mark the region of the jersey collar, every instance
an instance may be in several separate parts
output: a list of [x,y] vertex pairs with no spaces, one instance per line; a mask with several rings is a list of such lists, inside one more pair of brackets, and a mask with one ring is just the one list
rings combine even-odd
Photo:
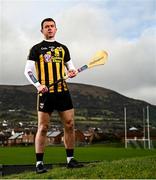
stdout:
[[48,39],[50,40],[44,39],[44,41],[50,42],[54,42],[55,41],[54,37],[53,39]]

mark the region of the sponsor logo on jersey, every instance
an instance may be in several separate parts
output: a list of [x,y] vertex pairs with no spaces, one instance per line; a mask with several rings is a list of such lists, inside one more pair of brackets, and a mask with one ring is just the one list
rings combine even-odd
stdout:
[[41,50],[47,50],[49,48],[45,47],[41,47]]

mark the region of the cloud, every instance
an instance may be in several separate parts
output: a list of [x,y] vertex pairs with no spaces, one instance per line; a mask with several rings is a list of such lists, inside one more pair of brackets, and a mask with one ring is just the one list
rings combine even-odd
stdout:
[[[9,84],[15,84],[23,81],[24,62],[26,62],[26,57],[28,45],[28,42],[25,34],[19,29],[14,30],[13,28],[10,32],[10,27],[5,24],[4,33],[8,34],[7,39],[4,39],[4,41],[2,41],[2,49],[0,50],[1,56],[1,60],[0,58],[1,63],[1,67],[0,71],[1,73],[1,77],[0,79],[2,83]],[[2,37],[4,35],[3,33]],[[18,33],[18,38],[17,36]]]
[[156,75],[155,71],[156,67],[156,55],[155,51],[156,43],[154,37],[155,28],[154,24],[153,5],[154,1],[150,0],[148,4],[146,0],[142,1],[137,0],[135,5],[134,1],[112,1],[86,1],[85,3],[82,1],[74,1],[78,3],[63,2],[62,7],[58,1],[53,1],[53,6],[51,6],[51,1],[46,1],[47,3],[40,1],[32,1],[31,6],[29,1],[23,1],[19,3],[19,1],[6,1],[8,4],[3,3],[6,10],[2,12],[0,37],[2,41],[0,51],[0,84],[24,84],[28,83],[23,74],[26,58],[29,50],[32,45],[38,42],[42,39],[42,35],[40,33],[40,22],[43,18],[52,16],[56,20],[58,29],[57,36],[57,40],[65,44],[69,47],[75,66],[78,67],[86,63],[97,50],[102,49],[108,51],[109,59],[107,64],[84,72],[73,79],[69,80],[71,82],[75,82],[96,85],[111,89],[128,96],[142,99],[150,102],[156,104],[156,95],[153,91],[156,87]]
[[[75,60],[75,64],[80,66],[80,65],[85,63],[88,56],[89,57],[98,49],[106,49],[109,54],[109,62],[104,67],[100,67],[87,72],[71,81],[78,82],[87,83],[110,88],[128,95],[132,97],[140,96],[140,91],[144,92],[148,92],[149,96],[142,94],[141,98],[148,100],[149,97],[151,102],[155,102],[152,91],[155,86],[156,82],[156,75],[155,70],[156,66],[156,62],[154,50],[156,46],[154,35],[155,28],[147,28],[136,38],[131,39],[118,36],[115,30],[117,25],[113,22],[108,13],[95,8],[94,9],[90,8],[83,7],[79,5],[69,11],[62,15],[63,22],[61,24],[63,25],[62,30],[65,29],[65,34],[67,35],[64,39],[69,42],[69,46]],[[134,96],[134,90],[137,94]],[[144,88],[147,91],[143,91]],[[123,27],[124,21],[122,25]]]
[[62,12],[62,14],[58,17],[58,21],[60,25],[58,28],[58,33],[57,37],[62,41],[66,42],[71,50],[71,52],[75,58],[73,58],[78,60],[77,64],[80,65],[84,63],[95,51],[100,49],[102,48],[107,49],[107,48],[110,43],[110,39],[112,39],[114,35],[112,22],[111,19],[108,14],[107,11],[102,11],[91,6],[91,7],[85,4],[78,4],[78,5],[74,7],[67,11]]
[[[116,41],[112,42],[112,47],[114,44],[114,48],[112,48],[112,55],[113,55],[112,59],[113,63],[111,64],[112,66],[110,70],[114,76],[114,77],[118,78],[118,81],[114,82],[114,86],[118,87],[122,89],[130,90],[139,86],[144,86],[148,85],[155,86],[156,78],[156,74],[154,69],[156,68],[156,62],[154,50],[156,46],[156,43],[154,39],[153,34],[143,32],[143,34],[137,40],[131,41],[123,39],[116,39]],[[113,76],[112,79],[114,79]],[[114,70],[113,68],[114,65]]]
[[116,31],[118,31],[118,35],[124,37],[128,37],[130,38],[135,37],[135,38],[139,36],[145,28],[148,28],[154,26],[156,18],[156,12],[155,10],[156,4],[155,0],[138,0],[132,1],[134,0],[129,0],[123,1],[125,0],[120,0],[114,1],[116,0],[111,0],[107,2],[107,6],[109,10],[110,16],[114,21],[116,24]]

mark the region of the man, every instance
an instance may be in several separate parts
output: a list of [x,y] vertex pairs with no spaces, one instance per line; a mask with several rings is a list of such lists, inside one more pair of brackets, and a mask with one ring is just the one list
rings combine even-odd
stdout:
[[62,121],[64,126],[64,143],[66,151],[67,157],[67,168],[73,168],[82,167],[83,165],[77,162],[74,158],[74,143],[75,139],[74,128],[74,111],[69,91],[67,85],[65,81],[60,82],[53,86],[48,89],[48,85],[65,76],[65,70],[69,78],[76,76],[77,72],[70,58],[70,54],[68,48],[64,45],[56,41],[55,40],[55,35],[57,30],[55,21],[51,18],[45,18],[41,23],[41,31],[44,36],[44,40],[31,48],[25,68],[25,75],[32,85],[33,84],[37,89],[38,93],[42,93],[42,96],[38,95],[38,101],[37,105],[38,115],[38,128],[35,140],[36,164],[36,173],[43,173],[47,171],[43,163],[43,159],[45,147],[46,136],[50,117],[53,111],[57,110]]

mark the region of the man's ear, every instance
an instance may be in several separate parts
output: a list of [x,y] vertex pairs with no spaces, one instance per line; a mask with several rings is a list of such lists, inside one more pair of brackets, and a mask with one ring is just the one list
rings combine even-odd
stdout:
[[42,28],[41,30],[40,30],[42,34],[43,32]]

